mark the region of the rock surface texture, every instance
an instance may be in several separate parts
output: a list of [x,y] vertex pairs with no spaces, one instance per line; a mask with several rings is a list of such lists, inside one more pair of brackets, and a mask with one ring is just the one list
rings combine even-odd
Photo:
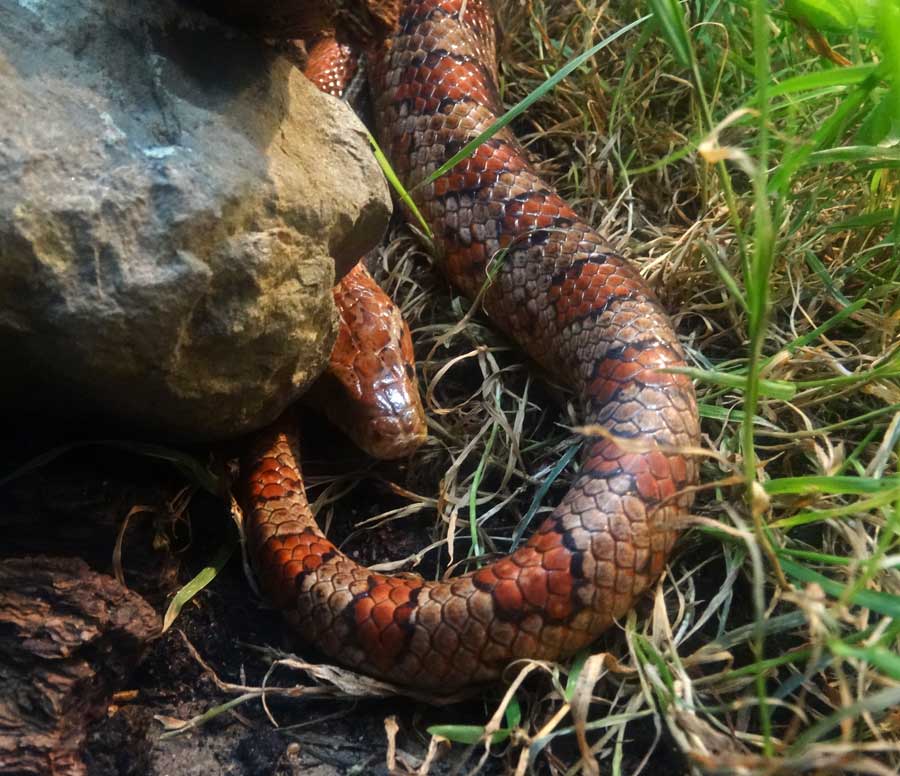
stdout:
[[332,283],[380,238],[390,211],[390,198],[360,125],[349,109],[311,87],[293,64],[272,49],[186,6],[167,0],[124,3],[113,0],[0,0],[0,307],[0,351],[17,378],[1,381],[0,402],[23,410],[48,404],[69,413],[114,415],[137,427],[184,439],[207,440],[233,436],[270,421],[318,375],[331,349],[336,324],[331,292]]

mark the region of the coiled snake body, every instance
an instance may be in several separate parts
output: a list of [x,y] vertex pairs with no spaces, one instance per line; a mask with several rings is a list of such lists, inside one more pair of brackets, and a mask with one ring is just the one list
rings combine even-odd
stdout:
[[492,15],[484,0],[406,0],[397,33],[380,49],[373,63],[376,114],[382,145],[433,230],[446,275],[461,291],[473,296],[484,286],[489,262],[498,257],[482,301],[486,314],[537,361],[577,391],[585,422],[605,427],[611,435],[587,439],[579,473],[568,494],[525,544],[508,556],[466,575],[436,582],[414,576],[374,574],[346,557],[317,528],[306,501],[296,456],[296,440],[279,426],[260,435],[246,461],[248,541],[263,588],[305,638],[342,664],[401,684],[443,692],[495,679],[509,662],[523,658],[556,660],[583,647],[631,607],[636,597],[661,573],[676,536],[673,524],[690,507],[697,463],[672,448],[696,445],[700,433],[693,388],[687,376],[658,370],[683,364],[683,354],[667,317],[636,271],[604,242],[531,167],[510,130],[502,130],[435,183],[413,187],[496,119],[499,110]]

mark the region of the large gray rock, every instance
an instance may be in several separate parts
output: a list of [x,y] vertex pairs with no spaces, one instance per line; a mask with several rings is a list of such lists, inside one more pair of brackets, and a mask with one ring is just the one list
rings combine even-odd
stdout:
[[0,353],[4,362],[0,412],[16,412],[51,402],[68,413],[101,412],[166,435],[198,440],[232,436],[270,421],[318,375],[330,350],[336,323],[331,294],[336,260],[340,275],[381,236],[390,210],[389,196],[359,123],[345,105],[317,92],[292,65],[269,48],[171,0],[0,0]]

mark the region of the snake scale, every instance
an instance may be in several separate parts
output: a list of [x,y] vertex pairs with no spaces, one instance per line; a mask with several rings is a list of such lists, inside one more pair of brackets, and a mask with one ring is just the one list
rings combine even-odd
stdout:
[[698,413],[690,378],[661,369],[684,365],[684,356],[669,320],[643,279],[536,173],[509,128],[503,129],[435,182],[415,187],[466,143],[491,125],[500,113],[493,15],[486,0],[403,0],[398,28],[369,58],[380,143],[432,229],[444,273],[459,290],[473,297],[485,284],[489,264],[498,256],[482,300],[485,313],[535,360],[577,392],[585,423],[603,426],[610,434],[586,439],[579,472],[562,501],[525,544],[511,554],[462,576],[431,582],[410,574],[392,575],[371,572],[344,555],[317,527],[305,497],[295,435],[281,424],[258,435],[243,463],[248,543],[263,590],[307,641],[343,665],[400,684],[441,693],[497,679],[509,662],[524,658],[555,660],[574,653],[629,610],[637,597],[660,575],[676,537],[676,522],[689,510],[698,473],[696,461],[679,451],[699,443]]

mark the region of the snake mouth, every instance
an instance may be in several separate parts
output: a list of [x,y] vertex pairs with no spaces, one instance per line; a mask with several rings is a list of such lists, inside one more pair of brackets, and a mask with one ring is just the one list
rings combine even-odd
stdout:
[[390,414],[374,414],[354,425],[352,437],[354,441],[364,452],[379,460],[395,460],[409,457],[427,440],[427,430],[419,401],[404,409]]
[[410,456],[427,439],[427,428],[423,406],[416,384],[410,380],[404,380],[405,373],[388,373],[368,392],[360,392],[360,378],[352,371],[351,378],[347,378],[347,370],[330,369],[321,376],[304,398],[308,404],[318,409],[363,451],[378,460],[396,460]]

